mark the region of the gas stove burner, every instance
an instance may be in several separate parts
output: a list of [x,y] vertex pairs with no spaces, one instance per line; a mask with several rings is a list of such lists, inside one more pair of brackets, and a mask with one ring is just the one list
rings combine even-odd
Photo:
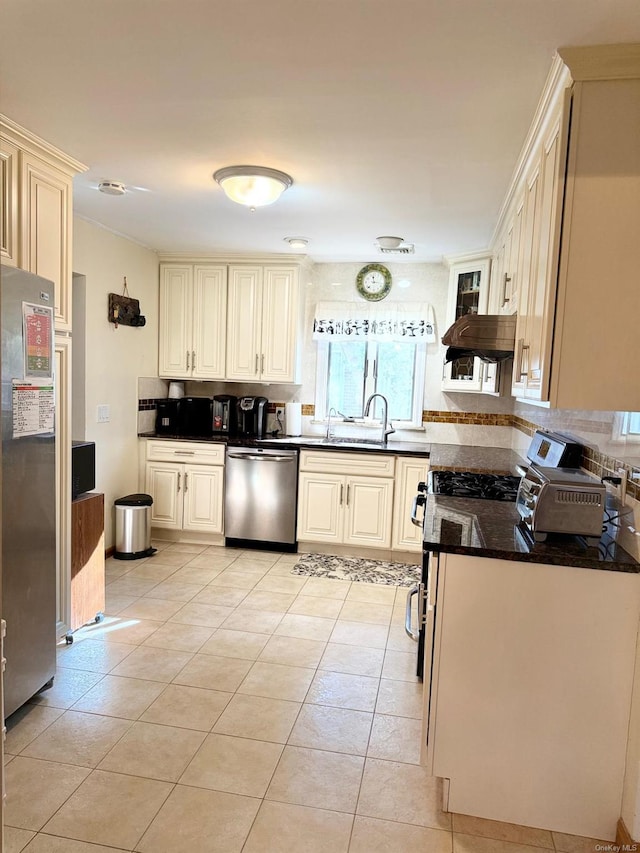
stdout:
[[515,502],[521,477],[510,475],[489,474],[473,472],[435,471],[431,473],[432,493],[446,496]]

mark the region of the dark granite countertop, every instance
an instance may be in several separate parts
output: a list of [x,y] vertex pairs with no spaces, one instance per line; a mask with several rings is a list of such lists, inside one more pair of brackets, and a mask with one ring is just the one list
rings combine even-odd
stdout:
[[[590,547],[582,537],[554,534],[549,534],[547,541],[533,543],[520,525],[520,518],[514,503],[467,498],[458,498],[427,495],[423,539],[425,549],[429,551],[528,562],[625,572],[640,573],[640,563],[618,545],[615,539],[615,524],[609,524],[598,545]],[[611,500],[607,506],[608,515],[614,516],[620,508]]]
[[273,447],[287,449],[320,449],[343,452],[372,452],[389,455],[406,455],[424,457],[429,457],[431,445],[427,443],[390,441],[385,445],[363,439],[338,438],[331,440],[326,440],[319,436],[279,437],[268,437],[264,439],[257,439],[216,435],[209,437],[166,435],[158,435],[154,432],[137,434],[139,438],[143,438],[163,440],[197,441],[249,446]]
[[528,461],[512,450],[498,447],[490,447],[444,444],[435,444],[431,444],[430,465],[430,470],[470,471],[484,473],[509,474],[518,474],[517,465],[528,467]]

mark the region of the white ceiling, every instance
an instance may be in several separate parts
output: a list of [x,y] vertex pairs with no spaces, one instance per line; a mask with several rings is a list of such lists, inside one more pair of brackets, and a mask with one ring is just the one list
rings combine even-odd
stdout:
[[[3,35],[0,54],[1,112],[90,167],[73,183],[76,212],[155,250],[179,252],[291,252],[283,237],[301,235],[309,238],[308,254],[317,261],[376,259],[375,237],[391,233],[416,244],[415,262],[486,247],[557,46],[640,41],[639,0],[0,0]],[[252,212],[228,200],[211,176],[219,167],[245,163],[279,168],[292,176],[295,184],[274,205]],[[124,197],[106,196],[95,189],[102,178],[123,181],[130,189]]]

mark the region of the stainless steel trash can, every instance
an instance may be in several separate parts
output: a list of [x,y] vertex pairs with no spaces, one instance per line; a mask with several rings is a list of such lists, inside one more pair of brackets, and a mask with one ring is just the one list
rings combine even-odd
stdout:
[[147,494],[132,494],[118,499],[114,502],[116,517],[116,536],[114,557],[118,559],[138,559],[150,556],[157,551],[151,547],[151,507],[153,503],[152,497]]

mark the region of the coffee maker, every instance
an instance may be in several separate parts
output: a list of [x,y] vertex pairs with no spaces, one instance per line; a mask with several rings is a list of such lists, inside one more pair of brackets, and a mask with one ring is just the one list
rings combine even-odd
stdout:
[[264,438],[266,434],[268,400],[264,397],[255,397],[248,396],[239,398],[236,404],[237,420],[237,434],[243,437]]
[[237,412],[237,397],[230,395],[217,395],[213,397],[213,435],[230,435],[232,436],[236,434]]
[[157,435],[175,435],[179,434],[179,419],[180,399],[168,399],[166,400],[158,400],[156,404],[156,412],[155,431]]

